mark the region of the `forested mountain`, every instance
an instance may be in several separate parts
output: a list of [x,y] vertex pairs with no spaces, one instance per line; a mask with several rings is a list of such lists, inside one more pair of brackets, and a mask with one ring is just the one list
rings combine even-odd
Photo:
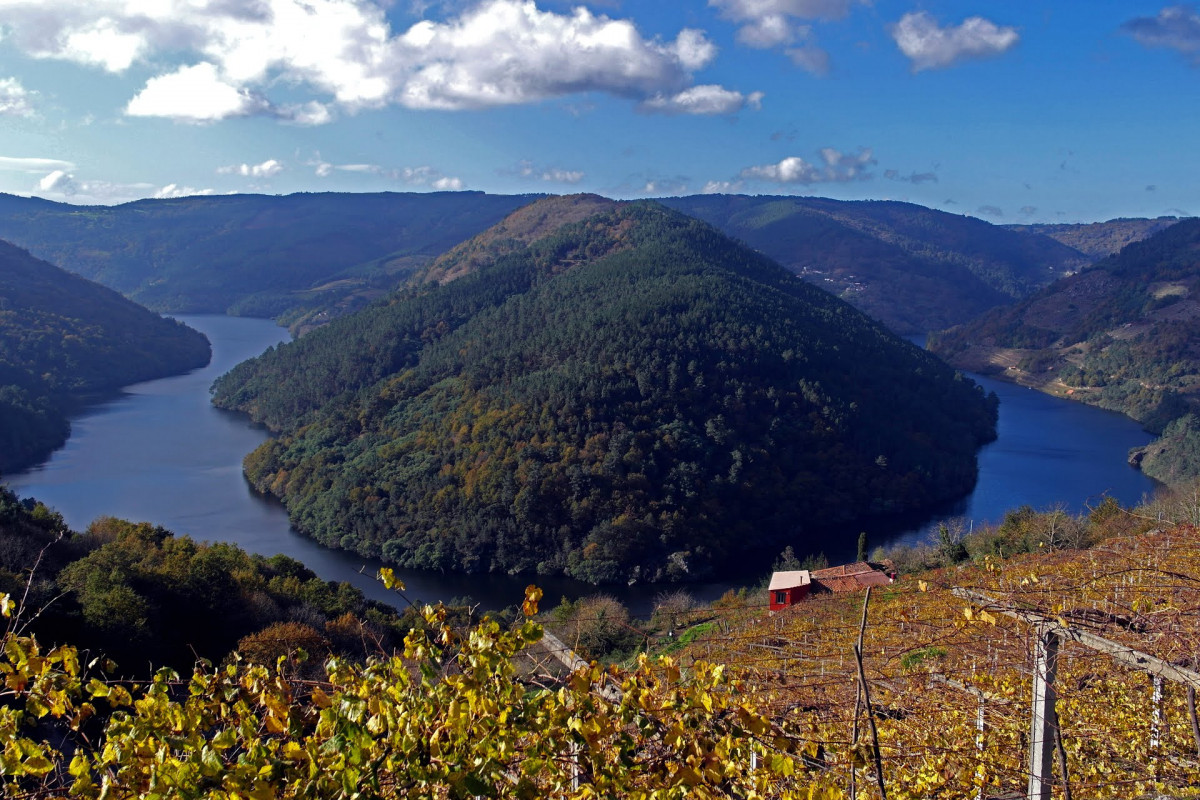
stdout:
[[1123,412],[1164,436],[1135,457],[1148,475],[1167,482],[1200,475],[1200,424],[1192,414],[1200,401],[1200,218],[1180,222],[1141,242],[1136,242],[1084,272],[1060,281],[1011,308],[998,309],[969,324],[930,337],[929,347],[953,364],[976,371],[989,372],[1057,394]]
[[473,192],[420,193],[249,195],[146,200],[115,206],[84,207],[0,194],[0,236],[25,247],[35,255],[116,290],[157,311],[224,313],[266,317],[349,310],[390,291],[404,278],[452,246],[496,223],[511,211],[530,202],[534,196],[499,196]]
[[217,405],[247,412],[282,434],[246,457],[246,474],[257,488],[283,499],[297,528],[323,542],[415,567],[484,571],[563,573],[592,582],[694,578],[712,572],[740,553],[778,546],[866,516],[917,508],[966,492],[975,482],[975,448],[994,435],[995,405],[977,386],[848,306],[704,224],[650,203],[621,204],[560,228],[525,246],[491,231],[503,252],[445,283],[413,287],[238,366],[214,386]]
[[1003,227],[1013,230],[1045,235],[1079,251],[1096,260],[1115,254],[1129,244],[1146,238],[1178,222],[1180,218],[1165,216],[1152,219],[1136,218],[1120,218],[1094,223],[1009,225]]
[[902,334],[916,334],[960,324],[991,308],[1018,299],[1094,260],[1067,246],[1039,234],[1008,230],[972,217],[950,214],[907,203],[887,201],[842,201],[812,197],[701,195],[661,199],[662,204],[703,220],[760,251],[801,276],[830,291]]
[[0,241],[0,472],[18,469],[48,454],[65,440],[69,430],[65,412],[75,397],[185,371],[207,364],[211,352],[205,336],[173,320],[163,318],[105,288],[39,260],[12,244]]

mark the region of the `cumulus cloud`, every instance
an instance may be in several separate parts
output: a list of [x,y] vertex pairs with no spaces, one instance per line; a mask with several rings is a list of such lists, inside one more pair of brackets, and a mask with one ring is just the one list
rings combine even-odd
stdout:
[[195,196],[205,196],[213,194],[213,190],[209,189],[198,189],[191,187],[171,183],[158,189],[153,196],[157,199],[177,198]]
[[884,170],[884,177],[889,180],[918,184],[929,182],[938,182],[938,178],[936,174],[932,172],[928,172],[918,173],[914,171],[907,175],[901,174],[898,170],[892,169]]
[[280,173],[284,168],[284,164],[276,159],[269,159],[261,163],[252,165],[245,163],[238,165],[224,166],[217,169],[218,174],[226,174],[257,178],[270,178]]
[[776,183],[809,185],[815,183],[848,182],[870,179],[872,175],[867,168],[877,163],[870,148],[861,148],[854,154],[845,153],[833,148],[823,148],[820,152],[820,161],[814,164],[798,156],[787,157],[777,163],[744,168],[740,174],[741,179],[767,181]]
[[49,173],[40,180],[37,187],[40,191],[71,195],[75,193],[78,188],[73,175],[64,170],[59,169]]
[[829,68],[829,54],[816,44],[812,26],[806,21],[839,19],[846,15],[856,0],[709,0],[709,5],[717,8],[721,16],[740,25],[735,38],[740,44],[759,49],[782,47],[796,65],[814,74],[825,74]]
[[684,29],[674,41],[646,40],[631,22],[594,14],[580,5],[567,15],[540,11],[533,2],[491,0],[448,22],[421,21],[399,37],[392,53],[401,64],[397,94],[400,103],[413,108],[473,108],[531,102],[580,92],[602,92],[625,97],[645,97],[666,92],[680,92],[690,84],[692,72],[711,63],[717,50],[698,30]]
[[996,218],[1001,218],[1005,215],[1002,209],[993,205],[982,205],[977,209],[977,213]]
[[1192,57],[1194,62],[1200,62],[1200,15],[1194,7],[1180,5],[1163,8],[1156,17],[1137,17],[1121,25],[1121,31],[1130,35],[1141,44],[1148,47],[1164,47],[1177,50]]
[[198,123],[214,122],[232,117],[245,116],[266,111],[270,106],[263,98],[254,96],[247,90],[234,85],[221,78],[215,64],[205,62],[191,66],[185,66],[174,72],[150,79],[140,93],[130,100],[124,112],[131,116],[166,117],[185,122]]
[[648,98],[638,105],[639,110],[651,113],[704,115],[721,115],[730,114],[748,108],[754,110],[760,110],[763,92],[753,92],[747,95],[715,85],[700,85],[691,87],[671,96],[658,95]]
[[526,179],[557,183],[577,184],[583,180],[586,174],[582,171],[565,169],[554,167],[547,168],[535,166],[533,162],[528,160],[520,161],[516,168],[511,170],[500,170],[501,174],[512,175]]
[[968,18],[958,26],[939,27],[937,21],[926,11],[907,13],[895,24],[890,27],[890,34],[903,54],[909,58],[914,72],[952,66],[966,59],[987,57],[1002,54],[1014,46],[1020,38],[1016,28],[999,26],[988,20],[977,16]]
[[0,116],[31,117],[35,116],[36,112],[33,102],[34,93],[24,88],[16,78],[0,78]]
[[836,19],[846,16],[854,0],[709,0],[709,5],[717,8],[722,17],[741,24],[737,35],[738,41],[751,47],[768,48],[788,44],[807,34],[810,27],[795,20]]
[[1038,207],[1027,205],[1020,208],[1019,213],[1025,217],[1029,217],[1034,216],[1038,211]]
[[[581,5],[563,13],[540,10],[533,0],[485,0],[444,21],[423,20],[402,31],[393,31],[382,0],[162,0],[134,3],[123,0],[57,0],[52,5],[23,0],[0,0],[6,42],[30,56],[63,60],[119,73],[136,64],[157,65],[169,57],[177,65],[151,78],[126,107],[129,115],[165,117],[198,124],[254,114],[310,125],[329,121],[336,111],[351,112],[395,104],[422,109],[468,109],[537,102],[557,97],[598,92],[638,101],[656,97],[673,97],[694,86],[693,74],[713,62],[718,50],[702,31],[684,28],[672,39],[644,36],[632,21],[596,14]],[[278,85],[316,95],[314,100],[291,106],[270,101],[268,94]],[[713,113],[702,103],[696,113]]]

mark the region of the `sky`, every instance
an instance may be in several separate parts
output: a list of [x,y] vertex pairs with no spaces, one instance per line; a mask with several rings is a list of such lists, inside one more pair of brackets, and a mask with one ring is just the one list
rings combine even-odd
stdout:
[[620,199],[718,192],[902,200],[998,223],[1063,222],[1200,214],[1200,7],[1129,0],[1070,0],[1052,3],[1013,0],[599,0],[589,3],[527,0],[0,0],[0,191],[84,205],[201,194],[476,190],[502,194],[592,192]]

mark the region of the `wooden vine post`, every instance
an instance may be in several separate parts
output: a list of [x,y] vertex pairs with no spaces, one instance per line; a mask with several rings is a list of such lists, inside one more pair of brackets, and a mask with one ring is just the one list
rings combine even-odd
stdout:
[[1055,683],[1059,645],[1059,634],[1050,625],[1040,625],[1037,630],[1033,682],[1031,724],[1029,743],[1029,780],[1027,796],[1030,800],[1051,800],[1056,739],[1057,720]]
[[[1062,763],[1065,789],[1069,794],[1069,786],[1065,780],[1066,766],[1059,736],[1054,687],[1059,646],[1062,640],[1076,643],[1103,654],[1126,667],[1147,673],[1156,678],[1168,680],[1189,687],[1189,697],[1194,697],[1194,690],[1200,687],[1200,674],[1194,671],[1062,622],[1038,612],[1019,608],[982,593],[963,588],[953,588],[951,593],[980,607],[1003,614],[1034,626],[1037,630],[1029,759],[1030,776],[1028,796],[1031,800],[1050,800],[1053,777],[1053,751],[1058,748]],[[1193,721],[1193,728],[1200,751],[1200,726]]]

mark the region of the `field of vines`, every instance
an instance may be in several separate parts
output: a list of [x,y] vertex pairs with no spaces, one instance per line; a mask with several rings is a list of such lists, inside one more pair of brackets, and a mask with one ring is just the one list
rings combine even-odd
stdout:
[[[1064,550],[943,569],[874,590],[863,622],[864,593],[816,597],[770,616],[759,608],[723,613],[716,631],[688,651],[687,657],[723,663],[751,686],[788,738],[801,742],[797,750],[805,770],[790,781],[836,797],[951,798],[1024,797],[1029,779],[1028,754],[1036,629],[1030,618],[1093,633],[1113,642],[1195,672],[1200,654],[1200,530],[1188,525],[1111,539],[1089,550]],[[1056,798],[1200,797],[1200,733],[1186,684],[1165,680],[1156,685],[1148,672],[1124,666],[1106,654],[1067,639],[1059,652],[1056,687],[1059,729],[1052,790]],[[972,590],[998,600],[1003,605],[974,604],[951,593],[952,588]],[[863,692],[854,645],[862,637]],[[1017,609],[1026,619],[1005,616],[1001,609]]]

